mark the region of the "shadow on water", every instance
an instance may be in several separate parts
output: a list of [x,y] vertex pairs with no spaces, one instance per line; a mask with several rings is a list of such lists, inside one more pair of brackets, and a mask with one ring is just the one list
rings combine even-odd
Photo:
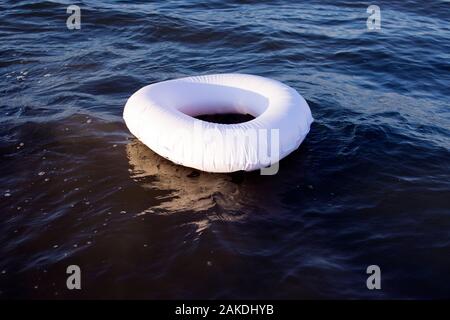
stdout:
[[[275,212],[281,210],[277,194],[284,191],[282,181],[288,177],[282,174],[270,178],[260,175],[259,171],[251,172],[238,172],[226,174],[204,172],[175,164],[160,156],[136,139],[132,139],[126,146],[127,156],[129,160],[131,177],[144,188],[150,190],[163,190],[170,191],[169,195],[160,198],[161,204],[148,209],[146,213],[156,213],[167,214],[186,211],[205,212],[216,214],[222,219],[232,220],[256,210],[260,212]],[[272,191],[266,192],[269,185]]]

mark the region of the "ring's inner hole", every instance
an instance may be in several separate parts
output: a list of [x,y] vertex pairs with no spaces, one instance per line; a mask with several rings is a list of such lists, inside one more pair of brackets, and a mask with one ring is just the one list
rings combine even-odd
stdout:
[[214,123],[225,124],[234,124],[243,123],[255,119],[255,117],[247,113],[248,114],[230,113],[226,113],[222,114],[205,114],[197,116],[194,118],[201,120]]
[[[216,83],[205,83],[185,81],[168,81],[152,87],[150,94],[152,102],[158,105],[170,108],[175,109],[184,114],[204,121],[222,124],[235,124],[247,122],[261,115],[269,107],[269,101],[267,97],[258,92],[263,90],[255,86],[251,86],[247,83],[240,83],[242,82],[220,84]],[[253,89],[251,90],[239,87],[244,85]]]

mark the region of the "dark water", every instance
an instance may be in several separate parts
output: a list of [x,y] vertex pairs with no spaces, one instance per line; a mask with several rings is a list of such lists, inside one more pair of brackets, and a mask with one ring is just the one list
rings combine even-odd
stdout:
[[[68,1],[0,1],[0,156],[0,298],[437,298],[450,297],[450,118],[448,93],[450,84],[450,3],[446,1],[377,1],[382,15],[381,32],[368,32],[366,25],[368,2],[346,1],[303,1],[295,4],[281,1],[160,1],[77,1],[81,8],[81,30],[66,29]],[[127,98],[145,84],[185,76],[229,72],[249,73],[274,78],[294,87],[307,99],[316,121],[301,148],[281,162],[277,176],[261,176],[257,173],[209,174],[174,165],[159,157],[131,136],[120,117]],[[381,266],[383,290],[371,291],[366,288],[366,267],[372,264]],[[78,264],[82,271],[82,291],[66,290],[66,266]]]

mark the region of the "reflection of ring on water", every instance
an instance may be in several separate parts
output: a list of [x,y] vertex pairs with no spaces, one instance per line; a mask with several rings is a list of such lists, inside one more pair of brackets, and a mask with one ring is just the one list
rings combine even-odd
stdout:
[[196,212],[205,211],[213,213],[218,219],[233,220],[249,212],[254,212],[270,210],[270,202],[277,202],[273,199],[275,179],[268,179],[261,176],[257,172],[253,173],[240,172],[232,174],[226,174],[208,173],[177,165],[156,154],[136,139],[132,139],[128,144],[126,148],[130,166],[130,176],[145,188],[150,190],[169,191],[168,196],[158,198],[161,202],[157,207],[149,208],[148,212],[169,213],[187,211]]

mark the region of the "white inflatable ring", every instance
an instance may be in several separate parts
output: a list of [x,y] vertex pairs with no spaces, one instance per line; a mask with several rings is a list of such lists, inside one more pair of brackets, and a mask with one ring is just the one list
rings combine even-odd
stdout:
[[[308,104],[294,89],[277,81],[258,76],[242,74],[217,74],[211,75],[190,77],[160,82],[143,87],[131,96],[126,103],[123,116],[126,124],[132,134],[156,153],[178,164],[210,172],[232,172],[241,170],[250,171],[266,167],[280,160],[298,148],[308,133],[313,119]],[[225,114],[227,113],[249,114],[255,117],[253,120],[236,124],[221,124],[202,121],[193,117],[208,114]],[[235,137],[229,140],[230,133]],[[275,159],[272,154],[277,154]]]

